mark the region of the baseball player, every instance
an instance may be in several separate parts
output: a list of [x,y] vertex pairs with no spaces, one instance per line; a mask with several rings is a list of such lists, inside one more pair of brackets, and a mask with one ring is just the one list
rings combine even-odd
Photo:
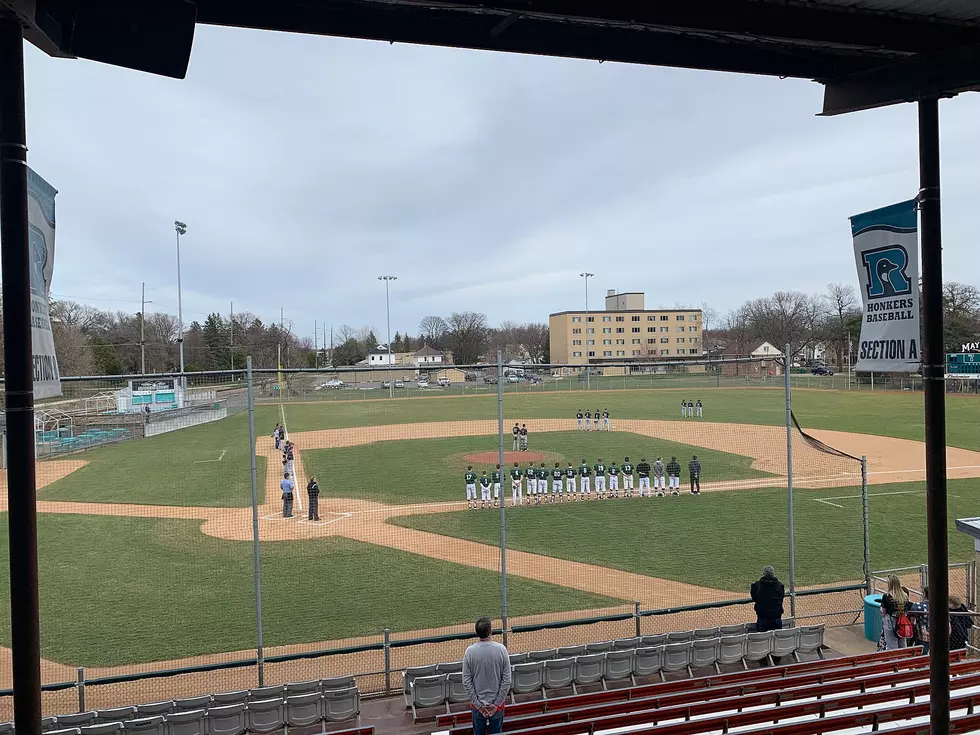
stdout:
[[677,462],[676,457],[672,457],[671,460],[666,467],[669,478],[671,494],[676,496],[679,495],[680,469],[680,464]]
[[572,464],[569,460],[568,466],[565,470],[565,474],[568,496],[570,501],[574,500],[574,496],[576,492],[576,471]]
[[697,418],[703,418],[703,407],[702,403],[699,398],[695,405]]
[[479,481],[481,488],[481,507],[485,508],[489,506],[490,496],[490,488],[491,482],[486,470],[485,469],[480,477]]
[[605,499],[606,491],[606,471],[607,469],[600,456],[593,468],[595,475],[595,486],[596,498]]
[[526,424],[522,424],[520,431],[520,451],[527,451],[528,443],[528,432]]
[[547,501],[548,499],[548,486],[549,472],[545,466],[546,465],[542,462],[538,471],[538,492],[536,504],[540,504],[542,497]]
[[619,496],[619,479],[620,469],[617,465],[614,459],[609,466],[609,490],[612,497],[618,500]]
[[688,417],[694,418],[694,406],[693,402],[688,399],[687,406],[687,411]]
[[519,426],[516,422],[512,430],[513,438],[513,450],[516,451],[519,449],[520,434],[520,430]]
[[696,455],[693,455],[693,459],[689,462],[690,488],[691,495],[700,495],[700,479],[701,465]]
[[680,404],[681,410],[681,414],[682,418],[686,418],[687,414],[687,404],[686,402],[683,398]]
[[583,423],[584,415],[581,409],[579,409],[576,415],[577,421],[577,428],[580,432],[583,430]]
[[639,496],[642,498],[646,489],[646,496],[650,498],[650,477],[651,467],[644,458],[641,458],[640,463],[638,464],[636,469],[639,476]]
[[585,431],[591,431],[591,412],[587,411],[585,413]]
[[527,481],[527,494],[530,505],[533,496],[537,495],[537,473],[533,463],[531,461],[528,466],[524,471],[524,475]]
[[563,487],[563,481],[564,473],[560,466],[560,463],[556,462],[552,471],[552,485],[553,503],[555,499],[559,502],[564,502]]
[[501,469],[498,463],[491,474],[491,478],[493,486],[493,493],[494,507],[499,507],[500,500],[501,478]]
[[602,415],[603,423],[603,427],[606,432],[611,431],[610,420],[610,415],[608,409],[605,409]]
[[634,467],[630,461],[629,457],[625,457],[622,467],[622,473],[625,496],[632,498],[634,494]]
[[584,457],[579,468],[579,474],[581,479],[580,496],[584,501],[586,496],[591,497],[591,469]]
[[600,428],[600,412],[596,408],[593,414],[594,430],[599,432]]
[[518,504],[523,505],[523,497],[522,472],[517,462],[515,462],[513,467],[510,472],[510,476],[512,481],[512,507],[516,507]]
[[654,496],[666,497],[665,466],[660,456],[655,461],[653,467],[654,489]]
[[472,466],[468,466],[464,478],[466,491],[467,507],[469,509],[473,509],[477,508],[476,493],[476,474],[472,471]]

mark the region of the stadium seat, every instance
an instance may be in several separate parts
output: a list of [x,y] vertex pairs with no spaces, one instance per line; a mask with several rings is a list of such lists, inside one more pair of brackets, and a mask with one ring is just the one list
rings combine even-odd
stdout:
[[[357,686],[356,685],[354,676],[343,676],[321,679],[319,682],[319,688],[321,692],[325,692],[329,690],[342,690]],[[419,667],[426,670],[432,669],[433,673],[435,667]],[[421,675],[428,675],[426,674],[418,674]]]
[[149,717],[159,715],[167,715],[176,711],[174,701],[159,702],[137,705],[137,713],[139,717]]
[[586,654],[586,647],[583,643],[582,645],[577,645],[561,647],[557,649],[559,658],[572,658]]
[[577,693],[577,687],[580,686],[600,683],[604,672],[604,666],[605,652],[576,657],[575,674],[573,685],[573,692]]
[[0,735],[8,735],[14,731],[14,722],[4,722],[0,724]]
[[167,731],[164,717],[159,715],[148,717],[135,719],[123,722],[123,727],[126,732],[141,735],[166,735]]
[[664,634],[660,634],[644,636],[641,637],[641,645],[644,647],[658,647],[666,644],[668,635],[665,632]]
[[716,638],[706,639],[700,639],[696,638],[692,643],[692,658],[690,668],[696,668],[713,667],[717,672],[717,665],[719,654],[720,639]]
[[511,694],[512,702],[516,702],[515,698],[517,694],[527,694],[537,692],[541,692],[543,688],[543,681],[544,661],[537,661],[516,665],[512,667],[512,683]]
[[605,641],[603,642],[599,642],[586,644],[586,650],[588,654],[603,653],[613,650],[614,646],[613,641]]
[[192,712],[198,710],[207,710],[211,705],[211,699],[210,695],[201,696],[174,700],[174,702],[177,713],[188,712]]
[[443,663],[437,664],[437,673],[441,674],[460,673],[462,672],[462,661],[457,662]]
[[411,707],[414,722],[418,722],[418,710],[445,706],[446,700],[447,674],[437,674],[431,676],[415,677],[412,682]]
[[286,688],[282,685],[276,685],[274,686],[267,686],[248,690],[248,699],[251,701],[270,700],[268,699],[283,698]]
[[693,642],[694,636],[694,630],[689,631],[685,631],[671,632],[667,634],[667,643],[669,644]]
[[720,637],[741,635],[747,633],[747,624],[739,624],[737,625],[728,625],[719,627],[719,635]]
[[[435,665],[426,665],[428,666],[412,667],[406,669],[403,676],[403,695],[406,709],[411,708],[412,704],[411,695],[411,688],[412,682],[415,678],[420,677],[432,676],[437,673]],[[324,694],[327,690],[324,686]]]
[[510,654],[509,659],[512,666],[519,664],[527,663],[529,661],[527,653],[517,653],[513,654]]
[[81,735],[113,735],[122,731],[122,724],[119,721],[90,725],[79,728]]
[[329,722],[344,722],[355,718],[359,720],[360,712],[360,703],[359,692],[356,686],[341,690],[328,690],[323,692],[323,718]]
[[543,694],[546,699],[548,690],[555,690],[571,688],[573,684],[575,671],[575,662],[574,658],[563,658],[544,661],[543,682]]
[[281,696],[263,700],[250,700],[246,707],[246,725],[249,733],[270,733],[282,728],[285,721],[284,703]]
[[632,660],[633,668],[632,674],[634,686],[637,678],[646,678],[655,675],[662,680],[661,672],[663,657],[663,646],[658,647],[642,647],[636,649]]
[[[56,716],[56,719],[59,727],[63,728],[80,727],[96,723],[96,712],[92,711],[75,713]],[[1,728],[0,732],[3,732]]]
[[248,690],[236,691],[212,694],[212,702],[214,706],[223,706],[239,704],[244,705],[248,700]]
[[41,723],[41,731],[45,733],[59,728],[56,717],[48,717],[42,718]]
[[669,644],[664,647],[664,657],[662,667],[663,671],[669,673],[680,671],[685,671],[689,677],[692,675],[690,668],[692,660],[693,641]]
[[770,653],[770,659],[774,664],[776,659],[794,655],[798,646],[799,634],[799,629],[795,628],[783,629],[773,631],[774,636],[772,649]]
[[197,709],[195,710],[178,711],[167,716],[167,735],[204,735],[206,728],[205,717],[206,719],[206,709]]
[[545,649],[547,650],[532,651],[528,653],[528,658],[529,662],[544,661],[551,660],[557,658],[557,649]]
[[616,639],[613,643],[614,650],[631,650],[636,648],[641,642],[641,637],[630,637],[632,638]]
[[763,633],[755,632],[747,634],[747,644],[746,653],[743,661],[743,665],[747,662],[759,662],[769,658],[773,644],[773,632],[769,631]]
[[608,652],[605,656],[603,668],[603,677],[602,681],[604,689],[607,688],[608,683],[618,681],[629,680],[632,684],[633,663],[634,649],[627,650],[616,650]]
[[[80,735],[80,728],[67,728],[63,729],[48,730],[44,732],[51,733],[55,735]],[[12,733],[14,729],[10,728],[12,729],[5,731],[7,733]],[[7,722],[2,724],[8,724]]]
[[323,696],[318,690],[289,696],[285,700],[285,718],[287,727],[305,727],[313,725],[323,720]]
[[713,627],[711,628],[698,629],[694,630],[694,639],[709,639],[718,638],[720,634],[720,627]]
[[720,672],[719,665],[725,665],[738,664],[744,666],[744,661],[747,649],[747,637],[744,633],[740,635],[728,636],[720,638],[718,660],[716,666],[716,670]]
[[287,683],[285,686],[285,694],[288,696],[294,696],[320,692],[321,684],[320,680],[310,680],[305,682]]
[[100,710],[96,710],[96,723],[103,723],[120,722],[125,720],[134,719],[136,716],[136,708],[133,706],[125,706]]
[[241,735],[246,732],[247,728],[244,702],[229,705],[213,706],[207,711],[206,726],[206,732],[210,735]]
[[454,672],[447,675],[447,713],[451,711],[451,705],[456,704],[465,704],[469,705],[469,698],[462,681],[462,673],[458,672]]
[[823,658],[822,652],[824,633],[824,625],[818,625],[816,626],[806,626],[799,628],[799,638],[796,651],[794,653],[794,658],[799,662],[799,654],[817,653],[819,658]]

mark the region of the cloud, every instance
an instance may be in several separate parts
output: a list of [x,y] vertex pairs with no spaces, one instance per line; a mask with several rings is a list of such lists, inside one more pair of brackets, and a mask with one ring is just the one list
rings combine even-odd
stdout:
[[[198,32],[187,80],[175,81],[88,62],[49,59],[33,49],[27,54],[30,163],[59,189],[55,292],[134,312],[143,280],[163,311],[177,305],[174,218],[190,225],[181,250],[185,322],[234,306],[276,321],[281,306],[300,333],[312,333],[313,323],[384,324],[384,289],[377,275],[398,275],[392,287],[392,330],[414,333],[425,314],[469,310],[485,311],[490,320],[544,321],[551,312],[581,307],[583,300],[582,270],[593,271],[596,304],[603,289],[646,290],[648,304],[709,303],[722,310],[778,289],[822,290],[829,281],[854,281],[847,216],[915,195],[918,187],[915,108],[906,106],[829,119],[815,117],[823,90],[809,82],[203,27]],[[965,282],[980,282],[974,243],[980,216],[972,203],[980,146],[975,134],[980,97],[968,95],[943,103],[946,272]]]

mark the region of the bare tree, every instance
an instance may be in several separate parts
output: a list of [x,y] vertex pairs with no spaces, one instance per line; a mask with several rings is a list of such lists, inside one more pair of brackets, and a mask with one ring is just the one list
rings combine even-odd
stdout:
[[719,314],[717,310],[712,307],[706,302],[702,302],[701,306],[702,318],[702,333],[709,332],[714,328],[717,328],[719,324]]
[[814,343],[817,333],[818,320],[821,314],[821,303],[819,297],[798,292],[777,292],[771,296],[755,299],[745,305],[753,333],[779,349],[789,343],[792,356],[798,354]]
[[426,316],[421,321],[419,327],[419,338],[433,347],[438,346],[449,330],[447,323],[442,317],[436,316]]
[[728,312],[724,320],[724,328],[727,343],[724,350],[728,355],[747,356],[757,345],[753,344],[756,337],[753,333],[752,327],[747,307],[744,305]]
[[840,368],[845,364],[844,355],[847,348],[850,333],[849,328],[855,317],[859,312],[856,292],[852,285],[837,283],[830,283],[827,287],[827,292],[822,297],[825,308],[825,317],[823,321],[823,334],[824,338],[836,356],[836,365]]
[[95,371],[95,364],[90,347],[85,336],[80,329],[66,327],[63,322],[52,321],[52,330],[59,367],[59,371],[64,375],[92,375]]
[[489,329],[487,319],[484,314],[475,312],[453,312],[446,321],[448,330],[444,337],[448,347],[453,353],[455,364],[470,364],[475,363],[486,349]]
[[956,352],[960,350],[962,344],[976,339],[980,333],[980,291],[975,286],[953,282],[946,282],[943,289],[944,327],[944,339],[946,350],[950,352]]
[[352,339],[357,339],[357,329],[347,324],[343,324],[338,327],[335,336],[335,344],[343,344]]

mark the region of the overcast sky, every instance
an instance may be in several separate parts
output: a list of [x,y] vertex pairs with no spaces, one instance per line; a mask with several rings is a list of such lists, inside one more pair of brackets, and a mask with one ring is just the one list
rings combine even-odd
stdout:
[[[484,311],[491,320],[546,321],[549,312],[583,308],[583,269],[597,274],[589,287],[595,305],[607,289],[646,291],[648,306],[708,303],[722,312],[754,297],[785,289],[822,292],[829,281],[856,282],[847,216],[915,196],[917,189],[916,109],[909,105],[836,118],[818,118],[823,88],[808,82],[204,27],[199,26],[187,79],[171,80],[89,62],[50,59],[29,46],[27,56],[29,163],[59,190],[55,295],[114,309],[138,312],[141,280],[159,311],[177,312],[174,218],[189,224],[181,249],[185,324],[212,311],[248,310],[267,320],[278,319],[280,306],[299,333],[312,335],[314,323],[374,325],[385,340],[384,288],[377,275],[394,275],[391,329],[416,335],[422,316],[468,310]],[[980,94],[942,103],[945,272],[957,280],[980,285],[978,181],[980,177]]]

